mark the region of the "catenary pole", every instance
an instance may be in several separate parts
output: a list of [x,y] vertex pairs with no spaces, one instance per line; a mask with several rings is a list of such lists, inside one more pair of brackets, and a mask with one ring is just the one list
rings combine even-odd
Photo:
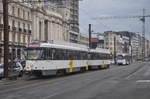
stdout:
[[89,48],[92,48],[91,41],[91,24],[89,24]]
[[143,46],[142,47],[142,57],[144,61],[145,55],[145,9],[143,9],[143,19],[142,17],[143,26],[142,39],[143,37],[142,42]]
[[8,70],[9,66],[9,35],[8,20],[8,0],[3,0],[3,20],[4,28],[3,26],[4,34],[4,77],[7,78],[8,78],[9,72],[8,73],[9,68]]

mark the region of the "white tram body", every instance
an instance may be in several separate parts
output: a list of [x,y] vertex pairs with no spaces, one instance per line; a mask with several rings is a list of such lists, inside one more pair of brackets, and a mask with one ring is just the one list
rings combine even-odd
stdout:
[[104,49],[89,49],[88,47],[84,46],[84,47],[79,45],[79,44],[74,45],[72,44],[70,45],[66,44],[45,43],[32,43],[27,47],[26,52],[27,52],[26,59],[26,65],[24,69],[25,71],[26,72],[30,74],[39,76],[40,75],[46,76],[47,75],[52,75],[70,73],[79,71],[83,71],[82,72],[96,67],[103,68],[108,68],[110,64],[109,58],[110,54],[108,50]]
[[110,58],[110,51],[106,49],[96,48],[98,49],[91,49],[89,52],[89,60],[88,61],[89,69],[98,69],[105,68],[109,68],[111,56]]
[[61,73],[67,72],[66,73],[70,72],[74,72],[84,70],[86,70],[88,64],[87,63],[87,55],[88,49],[76,47],[70,46],[62,45],[47,43],[42,43],[38,44],[33,44],[29,45],[29,46],[26,51],[27,51],[27,57],[25,71],[30,72],[31,72],[36,75],[54,75],[58,73],[58,72]]

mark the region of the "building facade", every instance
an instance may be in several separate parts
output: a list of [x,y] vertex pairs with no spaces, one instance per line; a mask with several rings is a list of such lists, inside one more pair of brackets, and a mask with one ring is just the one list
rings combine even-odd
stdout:
[[[105,48],[110,50],[110,52],[114,55],[116,51],[116,55],[118,53],[124,53],[132,56],[132,61],[140,60],[143,59],[142,52],[143,47],[142,44],[142,36],[138,33],[131,32],[125,31],[121,31],[117,32],[113,31],[106,31],[108,32],[104,32],[104,37],[105,35],[104,39],[105,37],[104,44]],[[150,44],[149,40],[145,39],[145,50],[144,48],[145,55],[143,56],[148,57],[150,56]]]
[[116,34],[118,33],[111,31],[106,31],[108,32],[104,32],[104,47],[105,49],[109,49],[112,55],[114,55],[118,53],[123,53],[122,40],[121,36],[119,35]]
[[82,34],[80,34],[79,37],[79,44],[80,44],[84,45],[89,46],[89,39],[88,35]]
[[56,4],[58,8],[62,8],[62,7],[70,10],[68,12],[67,14],[69,15],[69,19],[67,20],[69,24],[69,32],[68,30],[69,35],[68,35],[70,43],[71,42],[78,43],[79,39],[79,0],[49,0],[50,2]]
[[131,45],[132,51],[132,55],[133,59],[135,59],[136,60],[141,58],[142,56],[142,44],[140,44],[142,39],[141,36],[135,33],[133,35],[132,33],[131,42],[132,47]]
[[145,40],[145,55],[146,59],[148,57],[150,57],[150,41],[149,40]]
[[32,25],[33,33],[32,38],[33,36],[32,40],[42,41],[55,40],[66,40],[64,39],[68,37],[64,37],[67,35],[62,31],[66,29],[63,29],[63,21],[64,23],[62,15],[57,12],[57,7],[55,5],[47,4],[49,5],[42,4],[44,5],[33,5],[32,12]]
[[[9,49],[11,54],[12,52],[15,57],[20,59],[21,57],[22,50],[24,49],[29,42],[31,42],[32,36],[31,38],[32,32],[32,22],[31,9],[31,5],[27,4],[20,3],[16,2],[17,3],[9,3],[8,8],[10,9],[8,10],[9,16],[9,20],[8,18],[9,24]],[[3,5],[1,1],[0,2],[0,56],[1,54],[0,58],[0,62],[3,63],[4,48],[2,47],[4,46],[3,43],[4,39],[2,38],[4,38],[3,25],[3,7],[2,9]]]

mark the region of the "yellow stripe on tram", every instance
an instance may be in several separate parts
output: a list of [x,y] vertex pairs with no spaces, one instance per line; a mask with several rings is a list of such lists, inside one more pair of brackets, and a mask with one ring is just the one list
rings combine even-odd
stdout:
[[105,68],[105,62],[104,59],[102,63],[104,64],[102,64],[102,68]]
[[69,72],[73,72],[73,60],[70,60],[69,66],[70,64]]
[[88,70],[88,62],[86,62],[86,70]]

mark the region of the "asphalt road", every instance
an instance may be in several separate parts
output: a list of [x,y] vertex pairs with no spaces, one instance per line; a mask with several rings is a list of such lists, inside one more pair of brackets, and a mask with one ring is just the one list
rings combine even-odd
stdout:
[[138,63],[126,66],[111,66],[110,69],[93,71],[88,72],[84,73],[74,74],[76,75],[70,75],[62,77],[50,77],[34,79],[22,79],[15,81],[8,82],[2,81],[0,81],[0,99],[150,99],[150,63],[146,62],[148,63]]

